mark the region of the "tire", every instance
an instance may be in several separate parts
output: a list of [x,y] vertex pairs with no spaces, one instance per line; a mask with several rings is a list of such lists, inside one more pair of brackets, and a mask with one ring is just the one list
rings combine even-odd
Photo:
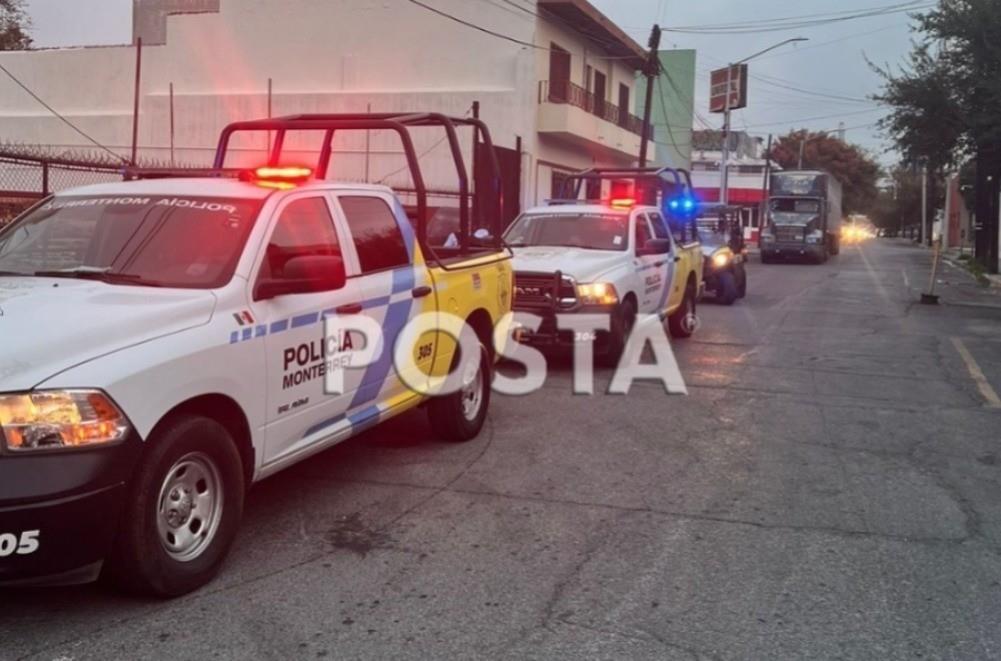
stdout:
[[676,338],[686,338],[691,337],[695,330],[695,327],[687,322],[686,318],[690,315],[697,318],[696,301],[696,293],[693,286],[689,285],[686,289],[685,295],[682,303],[678,310],[673,314],[668,317],[669,327],[672,336]]
[[636,314],[636,305],[631,298],[623,301],[612,317],[607,350],[600,357],[600,363],[607,367],[616,367],[624,350],[629,336],[635,324]]
[[745,298],[747,291],[747,276],[746,269],[742,263],[736,268],[738,297],[741,298]]
[[737,299],[739,295],[736,277],[732,271],[724,271],[718,275],[717,299],[719,303],[729,306],[733,304]]
[[216,576],[235,538],[243,512],[245,485],[241,457],[228,431],[216,421],[201,416],[179,416],[163,424],[151,436],[123,514],[121,529],[106,567],[107,576],[119,587],[129,592],[165,597],[176,597],[200,588]]
[[773,262],[773,260],[771,256],[767,253],[762,251],[761,256],[761,263],[765,264],[769,264]]
[[480,359],[476,374],[472,378],[477,384],[475,388],[469,389],[464,388],[457,392],[431,399],[427,407],[429,419],[432,429],[436,435],[449,442],[465,442],[473,439],[479,434],[485,422],[490,400],[493,369],[491,358],[488,349],[480,343]]
[[840,252],[840,237],[835,235],[831,239],[830,255],[838,255]]

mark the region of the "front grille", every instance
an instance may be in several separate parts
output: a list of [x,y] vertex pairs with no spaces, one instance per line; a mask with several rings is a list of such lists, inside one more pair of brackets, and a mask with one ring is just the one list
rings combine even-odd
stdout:
[[778,227],[775,232],[776,240],[782,242],[803,242],[803,228],[784,228]]
[[573,307],[576,303],[576,292],[574,283],[571,278],[555,273],[515,272],[514,277],[514,308],[522,310],[533,310],[563,308]]

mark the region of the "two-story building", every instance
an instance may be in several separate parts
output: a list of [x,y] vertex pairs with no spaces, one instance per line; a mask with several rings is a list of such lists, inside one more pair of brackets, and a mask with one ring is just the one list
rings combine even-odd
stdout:
[[[421,110],[460,115],[472,113],[474,101],[503,154],[506,189],[517,189],[513,200],[523,207],[551,197],[565,174],[592,166],[629,166],[637,161],[643,124],[635,113],[636,73],[645,59],[644,49],[586,0],[476,0],[429,0],[421,3],[387,0],[134,0],[134,41],[143,40],[137,148],[141,159],[180,165],[208,165],[219,130],[233,120],[304,113]],[[137,47],[132,45],[0,53],[0,63],[44,101],[97,142],[126,157],[130,153]],[[93,149],[93,145],[6,77],[0,77],[0,141],[39,145],[56,152]],[[339,137],[335,143],[333,176],[406,185],[401,152],[389,135]],[[455,182],[452,161],[439,135],[418,136],[417,145],[430,184],[445,187]],[[246,165],[263,160],[268,146],[258,141],[240,145]],[[302,141],[294,146],[305,154],[319,147]]]
[[[782,168],[776,163],[766,161],[762,141],[741,131],[733,131],[728,134],[729,143],[728,172],[728,203],[741,209],[741,220],[747,239],[756,241],[760,227],[768,186],[767,180],[768,172]],[[723,136],[721,131],[704,130],[693,132],[693,148],[691,156],[691,177],[697,196],[704,202],[719,202],[720,195]]]

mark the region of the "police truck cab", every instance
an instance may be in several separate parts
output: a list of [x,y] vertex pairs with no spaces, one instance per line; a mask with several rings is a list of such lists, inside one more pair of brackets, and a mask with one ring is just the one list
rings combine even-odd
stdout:
[[[193,178],[176,178],[177,172],[138,172],[143,179],[71,189],[40,202],[0,233],[0,584],[80,583],[104,574],[129,590],[168,596],[190,592],[213,578],[234,539],[248,485],[402,412],[425,403],[436,434],[461,442],[479,434],[489,406],[493,356],[492,330],[511,307],[510,255],[499,245],[473,244],[465,234],[454,250],[426,245],[426,193],[408,131],[415,127],[444,127],[453,141],[456,126],[472,128],[489,148],[489,132],[479,121],[430,115],[323,115],[240,123],[225,129],[214,169]],[[327,181],[324,157],[314,167],[283,167],[280,146],[285,131],[314,131],[327,137],[326,159],[334,130],[387,130],[400,135],[416,187],[417,206],[408,210],[389,187]],[[402,349],[413,357],[407,381],[394,366],[394,349],[409,323],[426,312],[434,319],[447,310],[475,332],[476,355],[460,356],[455,337],[432,325]],[[226,145],[235,131],[272,131],[277,144],[269,165],[249,171],[225,169]],[[368,317],[382,332],[383,352],[355,370],[352,363],[369,338],[352,333],[327,334],[325,320],[350,315]],[[453,370],[460,382],[454,393],[435,397],[419,386]],[[338,394],[324,387],[327,375],[342,369],[343,387]],[[476,207],[499,219],[498,205],[482,199]]]
[[[609,314],[609,325],[593,337],[599,357],[613,365],[620,358],[631,330],[638,317],[655,314],[668,321],[674,337],[689,337],[695,330],[696,303],[700,295],[702,263],[698,234],[694,223],[695,202],[683,180],[672,170],[634,169],[618,170],[593,169],[569,177],[565,197],[524,212],[506,232],[504,239],[514,253],[515,285],[515,310],[540,315],[541,324],[520,334],[524,342],[537,345],[570,345],[581,339],[575,332],[558,326],[557,314]],[[594,193],[581,200],[582,187]],[[600,194],[607,189],[609,198]]]

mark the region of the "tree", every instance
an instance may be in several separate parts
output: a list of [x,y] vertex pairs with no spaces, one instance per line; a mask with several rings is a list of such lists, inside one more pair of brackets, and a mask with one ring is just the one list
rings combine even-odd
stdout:
[[[883,92],[874,98],[890,105],[891,113],[883,125],[909,160],[925,163],[934,174],[941,174],[944,169],[961,161],[964,155],[976,154],[976,216],[985,229],[976,233],[977,259],[991,272],[998,268],[998,201],[1001,176],[1001,125],[997,111],[1001,104],[1001,24],[997,0],[941,0],[935,9],[915,17],[923,40],[916,43],[908,61],[898,72],[874,67],[884,78]],[[934,188],[938,176],[931,181]]]
[[24,0],[0,0],[0,51],[7,50],[25,50],[31,48],[32,40],[27,31],[31,28],[30,20],[24,7]]
[[911,170],[903,168],[896,168],[888,174],[888,180],[880,190],[876,201],[869,215],[873,223],[878,227],[893,231],[898,231],[913,225],[916,219],[920,218],[921,206],[921,188],[920,175]]
[[777,139],[770,153],[770,158],[786,169],[798,169],[801,143],[803,147],[803,169],[819,169],[829,172],[842,184],[844,191],[843,209],[846,214],[868,212],[875,201],[878,193],[877,185],[881,174],[881,167],[863,150],[827,134],[797,130]]

